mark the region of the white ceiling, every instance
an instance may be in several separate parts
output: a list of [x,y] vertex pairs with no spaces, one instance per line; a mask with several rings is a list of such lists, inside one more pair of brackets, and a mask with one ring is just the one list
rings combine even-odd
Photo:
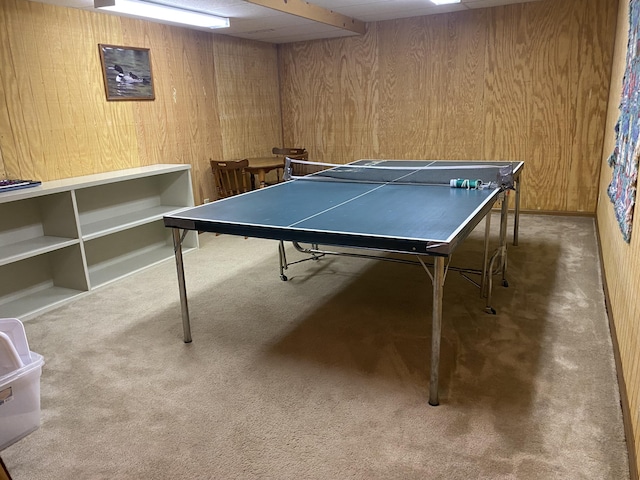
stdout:
[[[159,3],[163,3],[209,13],[230,18],[231,28],[215,30],[213,32],[249,39],[273,43],[284,43],[356,35],[354,32],[247,2],[243,0],[179,0],[173,1],[153,0]],[[312,0],[308,2],[318,6],[364,22],[371,22],[459,11],[533,1],[538,0],[464,0],[459,4],[436,6],[429,0]],[[93,0],[32,0],[62,6],[93,10]]]

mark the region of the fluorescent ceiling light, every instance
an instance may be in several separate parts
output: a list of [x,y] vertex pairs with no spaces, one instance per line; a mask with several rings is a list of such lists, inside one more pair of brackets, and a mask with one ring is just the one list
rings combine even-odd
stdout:
[[461,3],[461,0],[431,0],[433,4],[440,5],[450,4]]
[[121,13],[141,18],[157,20],[213,29],[230,27],[229,19],[205,13],[177,8],[144,1],[120,0],[94,0],[94,7],[98,9]]

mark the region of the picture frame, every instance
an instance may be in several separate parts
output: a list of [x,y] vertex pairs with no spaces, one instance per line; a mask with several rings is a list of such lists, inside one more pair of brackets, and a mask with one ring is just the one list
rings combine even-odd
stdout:
[[133,47],[102,44],[98,44],[99,48],[104,84],[107,101],[146,100],[155,100],[154,86],[150,56],[150,50],[146,48]]

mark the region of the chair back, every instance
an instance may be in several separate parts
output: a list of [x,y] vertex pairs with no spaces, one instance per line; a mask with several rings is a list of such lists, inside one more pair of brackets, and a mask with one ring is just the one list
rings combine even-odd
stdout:
[[280,156],[285,156],[290,158],[304,160],[308,160],[308,153],[305,148],[284,148],[274,147],[272,150],[272,154]]
[[246,173],[246,169],[249,164],[247,159],[240,160],[218,161],[210,159],[210,162],[214,178],[215,187],[219,198],[224,198],[241,193],[247,192]]

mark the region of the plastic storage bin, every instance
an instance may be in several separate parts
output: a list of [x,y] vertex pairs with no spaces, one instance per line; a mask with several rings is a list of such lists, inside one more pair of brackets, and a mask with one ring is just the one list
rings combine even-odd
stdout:
[[42,368],[44,361],[42,356],[29,350],[22,323],[16,319],[0,319],[0,450],[2,450],[35,430],[40,426],[40,380]]
[[0,451],[39,428],[40,424],[40,377],[44,361],[42,356],[31,351],[31,362],[21,368],[0,377]]

